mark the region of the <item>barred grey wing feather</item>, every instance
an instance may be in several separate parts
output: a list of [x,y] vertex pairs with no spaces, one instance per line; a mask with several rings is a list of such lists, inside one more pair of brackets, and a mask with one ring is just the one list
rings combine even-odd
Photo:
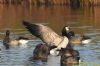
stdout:
[[23,25],[25,25],[25,26],[28,30],[28,31],[34,35],[35,36],[39,38],[48,45],[51,45],[49,46],[53,45],[58,46],[58,44],[62,41],[63,37],[58,35],[57,33],[56,33],[50,28],[41,24],[32,24],[28,22],[24,21],[23,20]]

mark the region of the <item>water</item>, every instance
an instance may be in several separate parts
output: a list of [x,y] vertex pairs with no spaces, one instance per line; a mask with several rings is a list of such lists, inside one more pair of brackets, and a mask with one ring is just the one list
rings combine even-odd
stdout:
[[[79,66],[100,66],[100,25],[99,27],[100,21],[100,8],[98,7],[92,7],[88,8],[88,7],[83,8],[73,9],[67,6],[55,6],[47,7],[43,6],[37,7],[33,6],[19,5],[0,5],[0,40],[1,38],[0,45],[1,50],[0,53],[0,66],[60,66],[60,61],[59,63],[60,57],[58,56],[59,57],[49,56],[47,62],[35,61],[33,62],[28,59],[31,57],[32,57],[34,48],[38,44],[42,42],[38,39],[35,40],[35,37],[30,34],[24,27],[22,24],[22,21],[25,20],[29,21],[33,23],[41,23],[46,25],[50,27],[56,32],[59,34],[61,34],[61,30],[65,25],[70,26],[71,30],[75,31],[76,34],[80,34],[82,35],[84,34],[89,36],[94,40],[90,44],[82,46],[75,46],[75,50],[76,49],[80,52],[81,60],[82,61]],[[29,38],[33,41],[28,42],[26,47],[20,47],[12,48],[9,50],[5,50],[2,44],[2,39],[4,38],[5,30],[8,29],[11,31],[11,38],[17,38],[19,36],[24,36]]]

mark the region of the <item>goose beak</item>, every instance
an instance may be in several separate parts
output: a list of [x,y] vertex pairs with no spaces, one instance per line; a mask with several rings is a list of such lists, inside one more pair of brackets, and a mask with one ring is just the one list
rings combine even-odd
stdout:
[[61,52],[57,51],[57,48],[53,48],[55,49],[50,50],[50,54],[55,56],[59,55],[59,53]]
[[82,40],[82,44],[87,44],[91,42],[93,40],[89,39],[85,39],[87,40]]

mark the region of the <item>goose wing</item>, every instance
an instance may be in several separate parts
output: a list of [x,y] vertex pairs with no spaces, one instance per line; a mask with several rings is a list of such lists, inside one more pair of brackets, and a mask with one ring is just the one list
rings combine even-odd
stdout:
[[64,37],[60,36],[51,29],[48,27],[41,24],[34,24],[24,21],[23,20],[23,25],[27,28],[29,32],[33,34],[35,36],[39,38],[48,45],[51,46],[53,45],[58,46],[61,41],[62,41]]

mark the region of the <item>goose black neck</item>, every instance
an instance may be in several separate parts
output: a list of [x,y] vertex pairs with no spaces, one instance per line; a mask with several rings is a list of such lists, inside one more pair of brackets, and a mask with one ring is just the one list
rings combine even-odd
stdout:
[[6,32],[6,36],[9,36],[10,35],[10,31],[8,29]]

